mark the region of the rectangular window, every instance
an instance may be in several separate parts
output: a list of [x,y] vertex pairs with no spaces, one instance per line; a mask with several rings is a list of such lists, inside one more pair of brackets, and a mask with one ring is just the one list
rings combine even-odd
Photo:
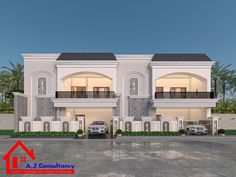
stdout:
[[74,92],[86,92],[86,87],[82,86],[71,86],[71,91]]
[[164,98],[164,87],[156,87],[155,99],[156,98]]
[[156,92],[163,92],[164,90],[164,88],[162,87],[156,87]]
[[182,92],[180,93],[186,92],[186,87],[171,87],[170,90],[170,92]]
[[98,92],[109,92],[109,87],[93,87],[93,91]]
[[173,98],[186,98],[187,94],[186,93],[186,87],[171,87],[170,90],[170,97]]
[[93,87],[93,91],[94,95],[92,95],[96,98],[105,98],[109,97],[109,91],[110,91],[109,87]]
[[71,97],[74,98],[86,98],[87,97],[86,94],[86,87],[82,86],[71,86],[71,93],[72,91],[71,95],[72,93]]

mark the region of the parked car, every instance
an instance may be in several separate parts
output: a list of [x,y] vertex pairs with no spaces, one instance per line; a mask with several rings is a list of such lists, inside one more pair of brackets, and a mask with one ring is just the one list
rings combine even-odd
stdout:
[[186,134],[189,135],[193,135],[202,134],[203,135],[208,133],[208,131],[206,127],[202,125],[187,125],[186,130]]
[[88,133],[89,135],[96,134],[101,134],[106,135],[104,134],[108,133],[108,126],[105,121],[93,121],[92,124],[89,125],[88,129]]

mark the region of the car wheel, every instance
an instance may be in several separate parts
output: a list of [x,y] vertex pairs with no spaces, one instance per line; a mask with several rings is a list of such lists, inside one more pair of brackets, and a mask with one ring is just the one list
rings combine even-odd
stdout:
[[190,129],[187,129],[186,132],[187,135],[191,135]]

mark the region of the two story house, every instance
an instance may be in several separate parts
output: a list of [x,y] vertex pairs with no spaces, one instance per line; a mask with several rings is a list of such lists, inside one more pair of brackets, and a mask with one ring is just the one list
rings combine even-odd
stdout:
[[216,131],[218,126],[218,121],[211,116],[211,108],[216,106],[216,100],[211,90],[211,67],[214,62],[205,54],[165,54],[143,55],[115,55],[112,53],[63,53],[59,54],[23,54],[24,64],[24,93],[14,93],[15,97],[15,131],[76,131],[81,128],[86,132],[89,125],[94,121],[100,120],[105,121],[110,127],[109,132],[113,135],[118,128],[124,131],[177,131],[184,128],[190,122],[197,122],[208,123],[211,127],[212,131]]

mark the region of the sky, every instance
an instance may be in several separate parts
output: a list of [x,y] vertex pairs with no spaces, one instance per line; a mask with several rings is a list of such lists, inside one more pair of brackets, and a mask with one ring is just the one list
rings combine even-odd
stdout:
[[166,53],[206,53],[210,58],[223,64],[231,64],[236,68],[236,0],[85,0],[0,0],[0,66],[8,66],[10,61],[23,63],[21,53],[50,53],[73,52],[112,52],[116,54],[143,54]]

